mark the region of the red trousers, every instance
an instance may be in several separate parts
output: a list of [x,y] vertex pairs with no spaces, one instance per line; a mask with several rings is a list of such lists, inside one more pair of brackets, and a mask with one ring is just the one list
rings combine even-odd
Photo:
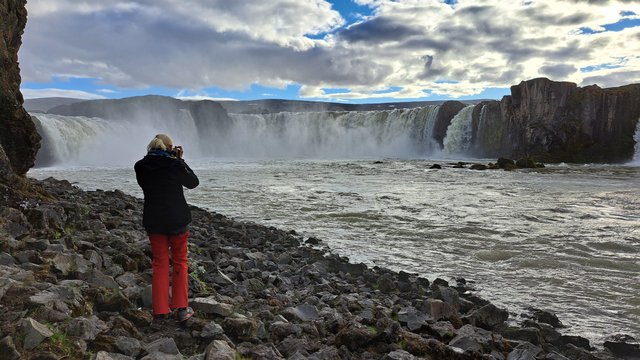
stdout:
[[[153,256],[152,267],[153,271],[152,278],[152,303],[154,315],[167,314],[171,312],[172,309],[188,307],[188,275],[187,240],[190,233],[187,231],[183,233],[175,235],[153,234],[148,234],[151,244]],[[169,306],[169,289],[170,277],[172,289],[171,304]],[[169,250],[171,254],[172,271],[170,274],[169,265]]]

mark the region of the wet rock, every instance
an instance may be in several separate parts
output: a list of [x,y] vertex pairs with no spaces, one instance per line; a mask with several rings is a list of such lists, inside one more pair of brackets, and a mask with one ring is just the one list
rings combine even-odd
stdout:
[[431,317],[419,311],[413,307],[406,307],[398,312],[398,321],[401,323],[406,325],[410,331],[415,331],[421,329],[425,325],[426,325],[428,320],[431,320]]
[[24,336],[23,347],[27,350],[33,349],[36,347],[46,339],[53,336],[53,332],[44,325],[31,318],[28,318],[22,321],[21,328],[22,333]]
[[442,166],[438,164],[433,164],[433,165],[428,168],[430,169],[442,169]]
[[314,237],[310,237],[304,242],[311,245],[316,245],[320,244],[321,240]]
[[563,355],[571,359],[582,360],[600,360],[595,356],[588,351],[582,348],[575,346],[572,344],[566,344],[562,350]]
[[532,319],[540,323],[548,324],[556,328],[562,328],[563,325],[556,315],[548,311],[538,309],[534,308],[528,308],[529,313],[522,314],[523,317],[527,318]]
[[455,347],[465,350],[481,352],[489,351],[493,348],[494,344],[501,341],[501,337],[489,331],[466,324],[458,330],[456,335],[449,343],[449,345]]
[[539,329],[534,327],[516,328],[510,327],[499,331],[505,338],[515,340],[525,341],[535,345],[541,345],[541,334]]
[[427,329],[429,333],[433,335],[442,340],[448,340],[452,339],[455,335],[455,328],[450,322],[446,321],[439,321],[427,325]]
[[632,336],[618,334],[611,337],[611,338],[604,342],[604,347],[609,350],[613,354],[619,357],[628,358],[636,358],[640,359],[640,346],[636,340]]
[[507,360],[536,360],[538,355],[542,352],[542,349],[530,343],[524,342],[512,350],[507,356]]
[[504,323],[508,318],[508,312],[505,310],[497,308],[494,304],[489,304],[484,306],[473,312],[470,316],[470,320],[473,325],[486,329],[491,329],[496,326]]
[[482,164],[472,164],[470,167],[471,170],[485,170],[489,168],[486,165]]
[[514,161],[510,159],[504,158],[503,159],[502,157],[498,159],[496,165],[501,169],[508,170],[512,170],[517,168],[517,167]]
[[214,297],[209,297],[207,298],[196,298],[190,301],[190,306],[196,311],[200,311],[207,314],[213,314],[218,315],[223,317],[227,317],[233,314],[233,306],[229,304],[221,303],[217,302]]
[[312,321],[318,319],[318,311],[316,307],[312,305],[306,304],[302,304],[294,307],[290,307],[286,309],[281,313],[287,320],[292,321],[297,321],[301,322]]
[[220,340],[213,340],[207,347],[205,354],[205,360],[236,360],[236,351],[229,346],[227,342]]
[[529,158],[521,158],[516,161],[516,166],[519,168],[537,168],[536,163],[533,159]]
[[578,336],[562,335],[559,341],[559,342],[563,344],[568,345],[567,344],[576,346],[587,350],[591,350],[592,348],[588,339]]
[[21,354],[17,350],[11,336],[6,336],[0,340],[0,353],[3,357],[3,359],[10,360],[18,360],[21,358]]

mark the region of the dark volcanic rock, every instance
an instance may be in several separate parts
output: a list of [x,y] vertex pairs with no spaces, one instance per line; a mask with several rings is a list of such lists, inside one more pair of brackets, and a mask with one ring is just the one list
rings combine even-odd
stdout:
[[23,175],[34,165],[36,154],[40,146],[40,137],[31,118],[23,107],[24,101],[19,89],[21,81],[18,62],[18,51],[21,45],[21,38],[27,19],[26,0],[0,0],[0,39],[4,40],[0,42],[0,149],[0,178],[7,173],[6,158],[10,163],[11,167],[16,174]]
[[473,142],[476,156],[489,157],[504,155],[514,158],[530,157],[547,162],[614,162],[630,160],[633,156],[635,143],[633,136],[640,114],[640,83],[614,88],[602,89],[595,85],[579,88],[574,83],[564,82],[555,82],[545,78],[539,78],[526,81],[511,87],[511,96],[506,96],[499,102],[481,102],[474,110],[474,125]]
[[444,138],[445,138],[448,126],[451,124],[451,121],[459,111],[463,109],[466,105],[461,102],[457,101],[447,101],[440,106],[434,126],[433,133],[433,137],[436,142],[442,147]]

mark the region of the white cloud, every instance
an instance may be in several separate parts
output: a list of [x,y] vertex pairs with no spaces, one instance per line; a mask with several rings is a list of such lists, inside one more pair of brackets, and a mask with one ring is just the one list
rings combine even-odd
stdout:
[[81,99],[104,99],[104,96],[83,91],[77,90],[58,89],[54,88],[38,89],[34,89],[22,88],[21,91],[25,99],[39,98],[52,97],[61,97]]
[[[455,97],[477,94],[487,87],[507,87],[523,80],[543,76],[579,83],[595,80],[608,86],[640,81],[638,59],[633,57],[640,52],[640,26],[616,32],[604,31],[603,25],[615,23],[624,18],[636,18],[640,12],[640,2],[619,0],[600,1],[564,0],[507,1],[495,0],[460,0],[453,7],[438,0],[356,0],[358,4],[372,7],[373,15],[337,31],[345,22],[325,0],[249,0],[237,1],[215,0],[135,0],[108,2],[101,0],[30,0],[27,5],[30,14],[20,56],[24,80],[47,82],[55,74],[95,78],[111,86],[138,88],[154,86],[192,90],[193,95],[203,88],[247,89],[253,84],[282,88],[291,84],[302,84],[300,96],[318,98],[341,98],[334,93],[324,93],[321,88],[349,88],[342,96],[350,98],[394,97],[405,98],[425,97],[425,92]],[[602,68],[592,72],[580,72],[581,68],[611,63],[622,64],[620,68]],[[334,31],[323,39],[313,40],[304,35]],[[398,92],[379,94],[373,90],[399,86]],[[584,28],[602,32],[582,34]]]

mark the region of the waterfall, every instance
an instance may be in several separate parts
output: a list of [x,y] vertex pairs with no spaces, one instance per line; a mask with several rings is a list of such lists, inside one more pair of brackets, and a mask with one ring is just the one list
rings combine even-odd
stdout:
[[464,108],[453,118],[447,130],[446,135],[443,141],[444,149],[444,153],[450,155],[465,155],[468,151],[471,145],[472,129],[472,117],[474,106],[472,105]]
[[33,113],[34,122],[43,138],[42,147],[37,160],[38,166],[62,165],[94,166],[130,165],[142,156],[151,137],[158,133],[166,133],[172,136],[176,144],[184,145],[188,157],[243,158],[271,159],[276,158],[342,158],[397,157],[401,158],[422,157],[440,150],[432,135],[440,106],[428,106],[419,108],[376,111],[308,112],[286,112],[266,114],[229,114],[232,124],[211,138],[200,133],[189,109],[180,110],[174,118],[162,119],[139,116],[135,119],[106,120],[98,118]]
[[36,166],[48,166],[55,165],[70,166],[115,166],[130,165],[141,158],[146,152],[146,146],[154,135],[160,133],[170,133],[176,144],[185,144],[188,140],[187,152],[196,152],[198,141],[198,132],[193,119],[188,112],[181,112],[173,124],[161,123],[155,124],[152,119],[130,119],[115,121],[79,116],[67,116],[37,113],[32,115],[35,125],[42,138],[42,146],[36,160]]
[[255,115],[239,114],[230,114],[233,123],[225,143],[217,146],[213,153],[223,157],[296,158],[405,157],[418,157],[431,153],[435,142],[432,138],[433,129],[439,106],[429,106],[420,108],[377,111],[325,112],[307,112],[301,113],[287,112]]

